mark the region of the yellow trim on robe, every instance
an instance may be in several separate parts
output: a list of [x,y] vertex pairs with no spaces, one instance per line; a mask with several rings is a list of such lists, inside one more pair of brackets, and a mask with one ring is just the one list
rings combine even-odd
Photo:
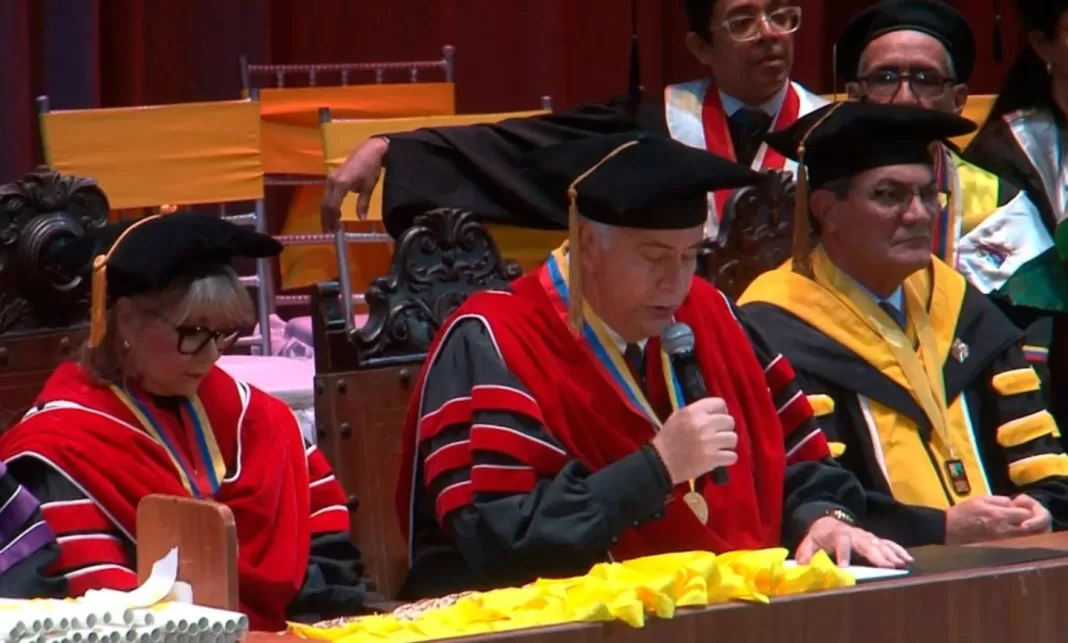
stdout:
[[1011,396],[1026,393],[1039,391],[1041,385],[1039,377],[1032,367],[1015,369],[998,373],[992,377],[992,386],[999,395],[1006,396]]
[[828,442],[829,450],[833,458],[840,458],[846,451],[846,444],[839,442]]
[[[970,420],[965,413],[961,395],[948,403],[946,426],[957,456],[963,462],[972,491],[968,496],[957,495],[944,463],[952,458],[939,439],[926,442],[938,466],[933,466],[916,422],[874,400],[868,400],[872,420],[876,428],[894,497],[903,502],[938,508],[948,508],[947,491],[955,501],[990,493],[984,482],[986,478],[971,433]],[[823,285],[793,272],[791,264],[787,263],[758,277],[738,300],[740,305],[757,302],[773,304],[789,312],[854,353],[918,400],[888,345],[860,316]],[[905,280],[918,294],[921,301],[929,301],[928,314],[935,338],[935,354],[942,365],[950,358],[950,351],[955,338],[961,302],[966,291],[966,281],[960,274],[936,258],[932,258],[931,273],[923,269]],[[871,440],[865,427],[857,426],[858,438]]]
[[956,198],[963,199],[961,206],[962,211],[961,234],[967,234],[984,221],[987,217],[998,209],[1000,190],[1000,182],[999,177],[965,160],[958,154],[953,151],[952,156],[956,164],[961,189]]
[[1017,461],[1009,465],[1008,470],[1010,479],[1016,486],[1024,486],[1051,476],[1068,476],[1068,455],[1062,454],[1045,453]]
[[1018,446],[1047,435],[1053,438],[1059,438],[1060,434],[1052,416],[1046,409],[1012,420],[1001,425],[997,430],[997,441],[1000,446],[1007,448]]
[[807,400],[812,408],[815,417],[823,417],[832,414],[835,408],[834,400],[830,396],[823,394],[807,395]]

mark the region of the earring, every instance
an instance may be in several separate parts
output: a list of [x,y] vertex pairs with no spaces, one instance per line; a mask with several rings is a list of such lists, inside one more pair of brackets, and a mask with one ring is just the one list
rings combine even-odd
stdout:
[[131,348],[131,344],[128,341],[124,340],[123,341],[123,347],[125,350],[129,350]]

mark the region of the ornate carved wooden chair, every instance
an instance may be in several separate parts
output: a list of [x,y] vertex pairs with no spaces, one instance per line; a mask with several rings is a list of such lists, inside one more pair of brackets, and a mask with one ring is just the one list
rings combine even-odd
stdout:
[[780,265],[791,256],[795,184],[791,171],[770,171],[763,183],[737,190],[727,202],[720,226],[720,238],[707,245],[703,271],[706,277],[733,299],[737,299],[757,276]]
[[381,593],[391,598],[400,587],[407,569],[407,544],[397,525],[394,499],[400,464],[400,432],[413,385],[433,337],[446,317],[475,291],[503,287],[521,273],[517,266],[504,263],[493,240],[472,213],[443,208],[420,216],[397,242],[389,274],[375,280],[365,294],[370,313],[365,327],[354,328],[343,304],[341,290],[336,283],[321,284],[312,296],[316,371],[315,394],[319,444],[349,496],[349,507],[353,514],[352,534],[365,556],[369,571]]
[[72,239],[84,235],[88,228],[106,225],[109,207],[107,198],[94,180],[62,175],[47,168],[39,168],[21,180],[0,187],[0,429],[10,426],[32,404],[45,380],[60,362],[72,357],[86,336],[89,305],[89,282],[72,276],[54,258],[55,250]]

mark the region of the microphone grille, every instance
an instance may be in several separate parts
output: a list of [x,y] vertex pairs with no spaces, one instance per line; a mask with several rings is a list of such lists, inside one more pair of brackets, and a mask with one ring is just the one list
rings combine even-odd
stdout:
[[666,328],[661,335],[661,342],[665,352],[669,355],[678,355],[688,353],[693,351],[695,343],[694,335],[690,327],[684,323],[674,323]]

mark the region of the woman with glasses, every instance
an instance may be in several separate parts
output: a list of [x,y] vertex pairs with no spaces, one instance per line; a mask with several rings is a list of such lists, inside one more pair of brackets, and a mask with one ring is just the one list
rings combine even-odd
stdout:
[[[1029,33],[1029,44],[1016,60],[986,121],[965,152],[966,157],[1024,188],[1041,213],[1042,219],[1052,237],[1060,238],[1057,229],[1068,214],[1068,71],[1068,0],[1016,0],[1015,5],[1021,21]],[[1063,314],[1055,318],[1049,365],[1052,381],[1051,390],[1060,391],[1068,380],[1068,322]],[[1062,396],[1054,396],[1052,402],[1058,422],[1068,422],[1068,401]],[[1057,249],[1061,262],[1068,258],[1068,244],[1061,240]]]
[[92,311],[90,337],[79,361],[63,364],[52,374],[31,411],[0,439],[0,456],[22,484],[41,499],[45,519],[58,537],[62,553],[47,575],[65,579],[72,597],[97,588],[128,590],[136,587],[136,515],[139,501],[149,493],[207,499],[229,506],[237,525],[240,604],[254,630],[281,630],[287,620],[308,620],[358,612],[368,596],[359,553],[349,540],[349,517],[344,494],[320,451],[305,444],[295,417],[283,402],[227,375],[215,362],[255,320],[252,299],[230,266],[231,258],[275,256],[282,248],[276,240],[209,215],[182,213],[112,224],[66,244],[55,255],[59,264],[92,274]]

